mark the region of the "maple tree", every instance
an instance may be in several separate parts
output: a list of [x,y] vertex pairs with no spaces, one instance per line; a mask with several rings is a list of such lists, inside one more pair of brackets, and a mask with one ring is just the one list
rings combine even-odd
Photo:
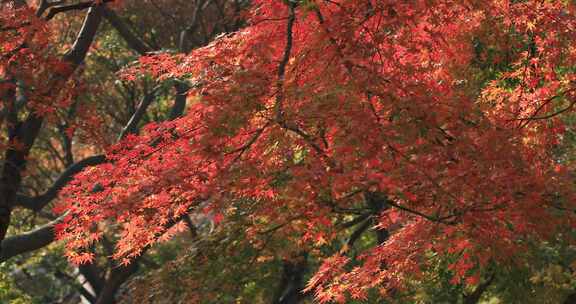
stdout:
[[[208,214],[216,225],[239,225],[246,233],[240,237],[257,249],[264,250],[270,237],[291,244],[276,254],[284,258],[283,269],[303,269],[311,257],[321,262],[304,289],[274,296],[293,301],[311,292],[319,302],[367,299],[375,289],[384,297],[402,293],[410,280],[419,280],[438,263],[447,263],[451,284],[470,288],[465,301],[476,302],[495,277],[486,271],[494,265],[520,265],[534,258],[526,254],[538,242],[561,240],[571,244],[574,219],[573,161],[557,150],[565,148],[570,126],[566,120],[574,105],[575,7],[571,2],[557,1],[320,1],[279,1],[252,1],[245,28],[219,36],[207,46],[194,49],[183,47],[181,53],[147,53],[151,48],[131,38],[126,40],[142,57],[134,64],[125,65],[120,75],[124,81],[137,83],[151,77],[161,83],[173,81],[179,96],[187,95],[186,113],[166,121],[147,124],[140,133],[122,131],[119,142],[106,148],[106,154],[59,187],[58,211],[65,214],[57,227],[58,238],[65,240],[67,257],[76,264],[90,263],[96,258],[91,248],[113,225],[121,231],[112,257],[127,266],[152,246],[186,228],[182,219],[193,213]],[[50,115],[48,106],[63,107],[69,103],[65,97],[60,103],[31,102],[31,117]],[[356,251],[355,244],[370,227],[376,231],[375,239]],[[8,139],[7,154],[28,150],[32,143],[23,142],[24,149],[12,147],[21,140]],[[22,42],[11,43],[3,51],[13,60],[23,60],[10,53]],[[8,186],[5,206],[16,200],[13,186]],[[26,25],[32,36],[42,30],[42,23]],[[351,230],[344,245],[336,246],[343,231]],[[289,280],[302,283],[301,270]],[[19,74],[38,74],[18,66]],[[48,70],[70,71],[57,65]],[[50,55],[40,58],[50,64]],[[323,250],[334,245],[338,250]]]
[[[140,268],[136,262],[122,268],[107,258],[109,254],[105,246],[91,248],[100,258],[95,264],[73,267],[54,262],[60,254],[54,242],[53,227],[63,219],[51,213],[52,204],[61,188],[68,183],[73,175],[85,168],[105,161],[103,153],[106,146],[130,133],[138,132],[139,126],[147,121],[171,119],[180,115],[184,109],[186,86],[184,82],[167,82],[161,85],[152,84],[149,79],[133,84],[119,83],[115,75],[119,64],[130,62],[136,54],[151,52],[165,52],[164,48],[181,52],[205,43],[222,30],[233,30],[241,22],[230,14],[238,14],[236,9],[228,10],[237,1],[166,1],[160,4],[128,1],[104,7],[97,2],[71,3],[67,1],[6,1],[2,5],[2,19],[0,23],[2,38],[2,94],[0,109],[2,121],[1,153],[8,155],[3,159],[5,190],[1,196],[11,220],[8,236],[1,241],[0,260],[4,279],[12,278],[15,286],[24,286],[28,280],[12,276],[15,272],[36,273],[39,282],[52,274],[52,287],[65,286],[43,291],[41,303],[50,298],[78,294],[91,303],[110,303],[121,285]],[[143,15],[156,17],[158,24],[147,21],[146,26],[154,33],[159,27],[163,30],[161,38],[137,31],[130,19],[139,18]],[[182,19],[169,26],[159,23],[165,8],[184,14],[198,14],[195,20]],[[110,229],[104,240],[111,244],[115,242],[114,229]],[[33,140],[23,150],[17,137]],[[12,168],[14,157],[23,157],[25,161]],[[26,115],[32,115],[41,126],[27,122]],[[26,294],[33,295],[35,289],[29,286],[23,289]],[[5,298],[4,292],[0,297],[1,302],[14,300]],[[224,14],[217,13],[221,7],[228,9]],[[20,183],[13,176],[22,176]]]

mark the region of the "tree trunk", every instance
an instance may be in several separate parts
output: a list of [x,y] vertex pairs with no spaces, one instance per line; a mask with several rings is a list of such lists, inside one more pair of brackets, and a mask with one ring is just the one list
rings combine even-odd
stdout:
[[112,270],[101,291],[98,295],[98,299],[96,304],[111,304],[115,303],[115,296],[118,290],[125,281],[133,274],[137,271],[138,267],[138,258],[128,265],[124,266],[120,266]]
[[287,260],[283,262],[283,272],[281,280],[274,297],[273,304],[296,304],[301,302],[306,296],[302,291],[304,288],[304,276],[308,268],[307,257],[307,253],[302,253],[293,260]]

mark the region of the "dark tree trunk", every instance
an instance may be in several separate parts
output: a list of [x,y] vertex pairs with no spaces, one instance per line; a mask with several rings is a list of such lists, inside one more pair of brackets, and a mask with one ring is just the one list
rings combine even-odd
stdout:
[[111,271],[109,276],[103,286],[101,292],[97,295],[98,297],[96,304],[111,304],[115,303],[115,296],[121,285],[127,281],[129,277],[137,271],[138,267],[138,260],[134,260],[128,265],[115,268]]
[[274,298],[272,302],[274,304],[296,304],[301,302],[306,296],[302,291],[304,288],[304,276],[308,268],[307,257],[307,253],[301,253],[296,259],[288,261],[289,260],[283,261],[283,273]]
[[[369,208],[371,208],[374,215],[372,218],[372,224],[377,226],[378,222],[378,217],[381,212],[389,208],[390,206],[388,203],[388,198],[385,194],[378,192],[365,192],[365,198],[366,202]],[[388,240],[389,234],[388,230],[384,229],[377,229],[376,232],[377,240],[378,244],[382,244]]]
[[564,300],[563,304],[576,304],[576,292],[572,292],[574,293],[569,294],[565,300]]
[[495,278],[495,274],[492,274],[488,279],[476,287],[476,288],[472,293],[464,295],[464,304],[475,304],[479,302],[483,294],[484,294]]

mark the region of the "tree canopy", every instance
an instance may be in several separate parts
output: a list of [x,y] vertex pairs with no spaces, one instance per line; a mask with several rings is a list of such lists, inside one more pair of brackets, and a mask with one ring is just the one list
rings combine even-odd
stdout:
[[[574,1],[360,1],[356,0],[150,1],[40,1],[4,0],[0,16],[0,150],[4,153],[0,190],[0,261],[48,246],[57,237],[64,246],[60,252],[87,278],[93,290],[81,295],[93,303],[125,302],[116,291],[136,270],[136,265],[147,263],[141,281],[130,281],[129,297],[162,301],[143,291],[170,284],[168,277],[176,277],[185,290],[162,289],[168,301],[228,303],[372,302],[475,303],[491,297],[510,302],[528,298],[568,303],[576,298],[574,234],[576,206],[574,180],[574,105],[576,101],[576,7]],[[43,226],[21,234],[7,235],[21,219],[20,209],[43,213]],[[92,281],[86,267],[105,264]],[[54,204],[54,213],[43,209]],[[505,283],[512,277],[518,284]]]

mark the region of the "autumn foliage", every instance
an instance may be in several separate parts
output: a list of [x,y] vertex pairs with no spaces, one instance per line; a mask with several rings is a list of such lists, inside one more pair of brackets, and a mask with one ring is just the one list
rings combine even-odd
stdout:
[[[209,45],[184,55],[154,54],[141,57],[138,63],[127,67],[120,77],[133,82],[146,73],[161,81],[176,78],[191,83],[186,116],[172,121],[147,125],[139,135],[130,135],[107,150],[108,163],[87,169],[62,191],[58,209],[68,213],[57,234],[66,241],[68,258],[75,263],[91,262],[94,253],[87,250],[110,224],[122,228],[114,257],[125,264],[156,242],[182,228],[179,218],[193,211],[212,214],[216,222],[225,221],[231,207],[242,208],[252,224],[245,228],[256,244],[260,233],[273,228],[306,251],[333,241],[338,217],[365,209],[365,196],[377,193],[387,205],[376,213],[377,229],[390,232],[387,240],[364,251],[357,266],[350,267],[346,250],[326,258],[307,286],[320,302],[345,301],[346,296],[362,299],[374,287],[384,294],[401,290],[405,280],[419,276],[429,254],[458,256],[450,268],[455,272],[454,283],[478,284],[480,271],[488,263],[517,263],[530,242],[549,239],[574,227],[573,165],[554,154],[566,131],[561,114],[571,111],[575,102],[576,8],[564,1],[293,1],[259,0],[252,3],[247,26],[238,32],[222,35]],[[10,36],[15,42],[2,49],[2,54],[16,52],[21,39]]]

